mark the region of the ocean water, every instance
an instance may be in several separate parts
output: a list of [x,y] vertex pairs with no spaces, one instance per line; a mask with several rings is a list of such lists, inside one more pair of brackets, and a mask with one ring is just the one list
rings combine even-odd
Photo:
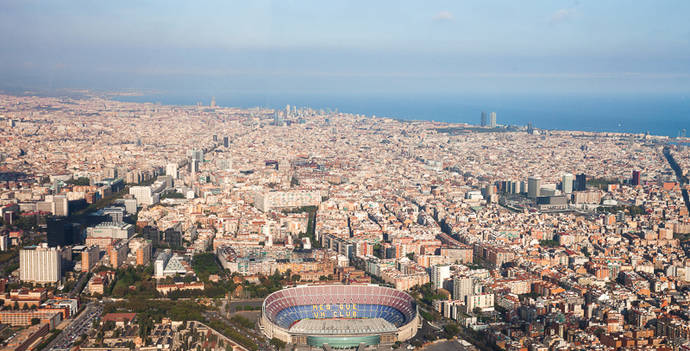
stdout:
[[612,94],[600,95],[512,94],[481,95],[405,94],[324,94],[270,93],[218,93],[197,91],[165,93],[137,96],[118,97],[121,101],[152,102],[177,105],[193,105],[200,102],[207,106],[214,95],[218,106],[285,108],[286,104],[336,110],[345,112],[413,120],[429,120],[445,122],[479,124],[481,112],[496,112],[498,124],[523,126],[531,122],[536,128],[566,130],[644,133],[677,137],[682,129],[690,130],[690,95],[673,94],[661,95],[616,95]]

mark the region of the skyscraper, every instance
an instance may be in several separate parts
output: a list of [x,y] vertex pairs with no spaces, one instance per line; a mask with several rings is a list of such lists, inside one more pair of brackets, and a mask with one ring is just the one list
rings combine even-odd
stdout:
[[166,167],[166,175],[170,176],[174,179],[177,179],[178,177],[178,165],[175,163],[168,163]]
[[60,248],[50,248],[45,243],[40,246],[32,246],[26,247],[20,250],[20,280],[25,282],[48,283],[57,283],[61,278],[61,268],[62,260]]
[[633,186],[637,186],[640,185],[640,178],[641,174],[640,171],[636,170],[632,172],[632,179],[631,183]]
[[540,196],[541,181],[540,177],[533,176],[528,178],[528,197],[532,199],[535,199]]
[[562,178],[562,189],[563,193],[568,194],[572,193],[573,187],[574,176],[573,175],[569,173],[565,173]]
[[495,128],[497,125],[496,118],[496,114],[495,112],[491,112],[490,115],[490,125],[488,125],[492,128]]
[[578,191],[585,191],[586,189],[586,175],[584,174],[579,174],[577,175],[576,176],[576,180],[575,185],[576,183],[575,190]]
[[228,136],[224,136],[223,139],[223,144],[225,148],[227,148],[229,144],[229,140]]
[[487,125],[487,116],[486,112],[481,112],[481,126],[484,127]]

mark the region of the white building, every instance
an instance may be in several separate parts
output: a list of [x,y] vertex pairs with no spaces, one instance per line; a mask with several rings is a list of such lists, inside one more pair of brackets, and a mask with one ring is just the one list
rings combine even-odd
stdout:
[[565,194],[571,194],[573,190],[573,182],[574,178],[573,174],[567,173],[563,175],[562,180],[562,192]]
[[443,283],[445,280],[450,278],[450,265],[435,265],[432,267],[431,278],[432,285],[435,289],[439,289],[443,288]]
[[39,246],[32,246],[26,247],[20,250],[20,280],[25,282],[46,283],[56,283],[60,281],[61,277],[61,247],[49,248],[45,242]]
[[134,226],[130,224],[122,222],[118,223],[112,222],[104,222],[98,224],[94,227],[87,228],[87,236],[90,237],[102,238],[123,239],[129,239],[134,233]]
[[268,211],[272,208],[303,207],[301,206],[318,206],[321,202],[321,192],[317,190],[318,191],[274,191],[257,193],[255,199],[255,207],[262,211]]
[[167,176],[171,176],[173,179],[177,179],[178,177],[178,165],[175,163],[170,163],[166,165],[166,174]]
[[156,204],[159,202],[159,194],[153,192],[153,189],[149,186],[131,186],[128,193],[132,195],[136,198],[138,205],[146,205],[148,206]]

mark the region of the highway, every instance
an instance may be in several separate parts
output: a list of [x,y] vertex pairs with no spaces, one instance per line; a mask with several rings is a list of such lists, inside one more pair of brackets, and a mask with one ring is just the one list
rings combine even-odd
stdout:
[[79,315],[76,316],[71,322],[44,350],[55,351],[68,350],[81,335],[87,333],[96,318],[100,317],[103,311],[103,307],[99,304],[94,302],[90,302]]

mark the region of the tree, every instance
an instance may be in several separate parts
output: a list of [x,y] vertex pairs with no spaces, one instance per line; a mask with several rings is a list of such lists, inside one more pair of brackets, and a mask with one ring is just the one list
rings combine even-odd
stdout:
[[276,348],[278,350],[285,348],[286,344],[285,342],[275,337],[270,340],[270,344]]
[[459,329],[457,325],[453,324],[446,324],[444,327],[444,333],[447,339],[451,339],[456,335],[459,333]]
[[295,282],[299,282],[301,280],[301,276],[297,274],[296,274],[292,276],[291,280]]

